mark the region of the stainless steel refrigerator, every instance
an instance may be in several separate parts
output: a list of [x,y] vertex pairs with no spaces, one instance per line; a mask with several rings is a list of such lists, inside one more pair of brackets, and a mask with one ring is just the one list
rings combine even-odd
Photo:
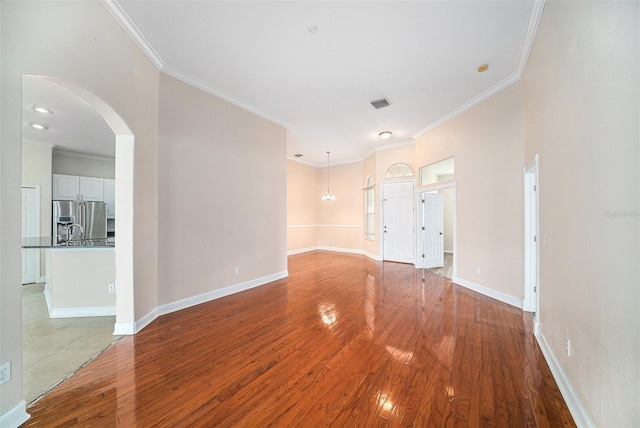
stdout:
[[53,201],[52,204],[53,222],[52,220],[53,234],[57,243],[62,244],[67,242],[82,241],[93,241],[106,240],[107,236],[107,204],[103,202],[77,201]]

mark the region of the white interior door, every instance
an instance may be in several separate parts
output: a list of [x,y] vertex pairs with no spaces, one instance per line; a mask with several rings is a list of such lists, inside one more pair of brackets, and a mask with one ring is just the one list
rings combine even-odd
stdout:
[[[39,193],[37,188],[29,187],[22,187],[22,220],[21,225],[22,237],[35,237],[39,235]],[[37,281],[39,277],[39,250],[33,249],[28,250],[22,250],[22,284],[33,283]]]
[[414,201],[413,192],[414,186],[413,182],[407,181],[395,182],[383,183],[383,259],[387,261],[392,261],[408,263],[415,263],[414,250]]
[[444,196],[440,193],[425,193],[422,195],[423,207],[422,211],[423,245],[423,268],[444,267]]

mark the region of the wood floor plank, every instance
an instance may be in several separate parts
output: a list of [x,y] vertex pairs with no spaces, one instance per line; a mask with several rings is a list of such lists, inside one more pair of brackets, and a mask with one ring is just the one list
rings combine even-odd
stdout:
[[444,277],[403,264],[376,262],[362,256],[318,251],[289,257],[289,278],[160,317],[135,336],[123,338],[28,409],[31,417],[23,427],[96,426],[158,427],[261,426],[304,427],[317,426],[418,427],[441,426],[499,427],[540,426],[575,426],[533,335],[531,315],[457,285]]

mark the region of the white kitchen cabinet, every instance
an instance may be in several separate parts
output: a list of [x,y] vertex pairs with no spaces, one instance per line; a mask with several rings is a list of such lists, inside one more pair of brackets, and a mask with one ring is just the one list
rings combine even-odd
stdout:
[[79,177],[79,192],[83,201],[96,201],[100,202],[104,201],[104,179],[100,178],[88,177]]
[[104,179],[104,200],[107,204],[107,218],[115,218],[115,180],[109,179]]
[[53,174],[52,179],[52,200],[73,200],[100,201],[104,201],[104,180],[101,178],[74,176],[69,175]]
[[53,174],[52,181],[52,200],[77,200],[79,193],[79,181],[80,177],[76,176]]

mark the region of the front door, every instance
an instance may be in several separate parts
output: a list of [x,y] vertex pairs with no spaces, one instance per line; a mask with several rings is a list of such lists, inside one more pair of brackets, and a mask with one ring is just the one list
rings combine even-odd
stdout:
[[424,193],[422,196],[422,202],[423,206],[421,224],[422,222],[423,244],[423,268],[444,267],[444,201],[443,194],[439,193]]
[[[22,233],[22,237],[34,237],[38,236],[39,209],[38,190],[32,187],[22,187],[22,223],[21,227]],[[22,250],[22,284],[32,283],[36,282],[39,276],[39,250],[35,249]]]
[[414,199],[413,195],[414,189],[414,183],[410,181],[393,182],[383,183],[383,260],[408,263],[415,263],[414,250]]

